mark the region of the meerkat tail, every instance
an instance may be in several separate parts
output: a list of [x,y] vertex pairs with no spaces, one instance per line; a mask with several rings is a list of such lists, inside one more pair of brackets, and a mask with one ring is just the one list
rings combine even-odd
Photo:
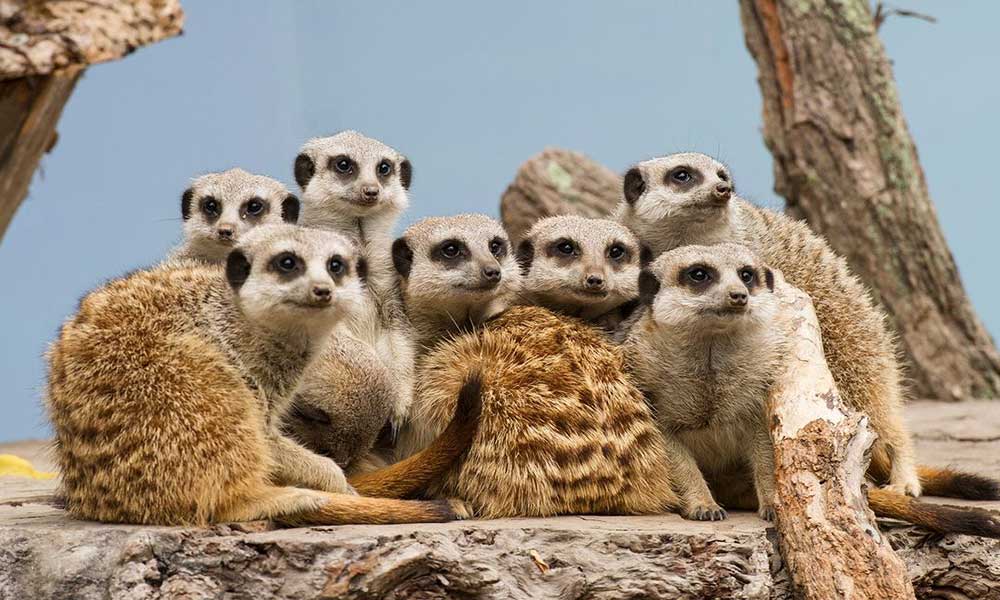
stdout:
[[464,503],[454,500],[405,500],[367,497],[342,494],[327,494],[330,500],[317,508],[299,511],[279,516],[273,519],[283,525],[293,527],[359,524],[392,524],[434,522],[444,522],[468,518],[471,514]]
[[361,495],[385,498],[411,498],[420,495],[435,479],[440,478],[469,447],[477,430],[482,406],[482,374],[475,371],[469,375],[459,392],[455,414],[447,427],[427,448],[408,458],[380,470],[350,478],[349,482]]
[[940,468],[923,465],[918,465],[917,470],[921,485],[923,494],[937,496],[973,500],[1000,500],[1000,481],[981,475],[959,471],[948,468]]
[[960,507],[935,504],[918,500],[900,493],[880,488],[870,488],[868,492],[869,506],[878,517],[886,517],[904,521],[917,525],[938,533],[955,533],[995,538],[1000,538],[1000,514],[974,507]]

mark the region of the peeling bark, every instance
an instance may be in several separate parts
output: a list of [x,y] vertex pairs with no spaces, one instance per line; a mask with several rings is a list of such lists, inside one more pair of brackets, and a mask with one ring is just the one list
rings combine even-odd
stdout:
[[759,67],[758,80],[764,100],[764,141],[774,157],[775,190],[786,199],[790,216],[806,219],[813,230],[825,236],[870,288],[889,315],[910,367],[908,375],[918,396],[947,400],[1000,396],[1000,354],[972,308],[939,225],[915,147],[903,116],[889,62],[878,36],[867,0],[741,0],[741,15],[748,49]]
[[788,326],[790,344],[787,370],[777,379],[768,402],[775,455],[775,504],[781,552],[796,588],[804,598],[824,599],[837,598],[901,599],[914,597],[907,570],[877,527],[863,488],[868,462],[868,452],[876,437],[867,425],[867,418],[852,411],[842,403],[824,356],[819,326],[809,296],[784,282],[779,275],[776,288]]

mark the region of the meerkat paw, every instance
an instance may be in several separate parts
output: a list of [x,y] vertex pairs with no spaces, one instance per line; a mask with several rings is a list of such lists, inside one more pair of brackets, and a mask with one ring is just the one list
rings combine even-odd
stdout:
[[757,512],[759,517],[764,520],[769,522],[773,522],[776,517],[775,507],[772,505],[761,505]]
[[715,502],[705,503],[694,504],[686,508],[682,516],[690,520],[707,521],[720,521],[727,518],[727,514],[725,510]]
[[903,494],[914,497],[919,497],[922,492],[922,487],[918,476],[915,469],[906,471],[900,472],[895,471],[891,474],[889,484],[884,487],[897,493]]
[[474,511],[471,504],[463,500],[455,499],[447,500],[448,504],[455,516],[456,520],[466,520],[474,517]]

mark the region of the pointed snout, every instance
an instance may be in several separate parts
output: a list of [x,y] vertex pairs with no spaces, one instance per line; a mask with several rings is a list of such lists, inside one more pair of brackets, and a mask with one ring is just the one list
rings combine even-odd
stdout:
[[380,193],[380,189],[378,185],[372,184],[366,184],[361,187],[363,197],[367,200],[373,201],[377,199]]
[[225,241],[233,241],[235,238],[236,228],[234,224],[225,223],[217,226],[217,235],[220,240]]
[[591,273],[586,276],[585,281],[585,287],[590,290],[602,290],[605,286],[605,279],[602,273]]
[[748,302],[748,293],[745,287],[743,288],[733,288],[728,291],[727,303],[730,308],[735,309],[741,309],[746,307]]
[[731,199],[733,190],[732,185],[727,182],[718,182],[713,190],[713,195],[716,200],[720,202],[725,202]]
[[332,301],[333,292],[332,287],[327,284],[314,283],[310,290],[310,301],[315,304],[328,304]]
[[485,286],[495,286],[502,280],[502,274],[498,264],[489,264],[487,265],[483,265],[480,270],[480,277]]

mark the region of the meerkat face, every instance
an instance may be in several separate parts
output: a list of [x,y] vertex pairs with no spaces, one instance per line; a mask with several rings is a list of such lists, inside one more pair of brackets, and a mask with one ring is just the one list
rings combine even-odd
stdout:
[[774,307],[773,299],[774,279],[773,274],[752,251],[738,244],[725,243],[711,246],[684,246],[663,254],[649,268],[641,273],[639,282],[641,302],[650,306],[653,320],[657,325],[686,327],[696,324],[699,329],[724,332],[768,322],[773,315]]
[[295,161],[294,172],[296,181],[301,188],[304,201],[311,211],[354,217],[365,217],[389,211],[402,212],[408,205],[407,193],[412,179],[412,167],[410,161],[394,149],[377,140],[352,131],[345,131],[331,137],[312,139],[304,145]]
[[362,285],[366,267],[353,243],[342,235],[331,232],[284,225],[270,225],[250,231],[227,258],[226,275],[241,309],[250,320],[267,328],[280,331],[297,330],[313,332],[328,330],[347,314],[357,309],[364,297]]
[[630,169],[624,176],[624,198],[636,215],[647,221],[657,221],[670,217],[685,217],[707,220],[720,213],[728,204],[735,190],[729,170],[725,165],[706,155],[698,153],[680,153],[645,161]]
[[638,280],[640,269],[651,260],[651,253],[627,228],[613,221],[572,216],[557,216],[538,220],[518,247],[517,256],[522,271],[524,296],[531,302],[557,310],[586,317],[599,315],[638,297]]
[[255,227],[266,224],[297,223],[300,206],[298,198],[292,194],[279,182],[269,177],[252,174],[237,167],[224,172],[207,174],[197,178],[182,195],[181,204],[185,243],[199,254],[210,260],[221,262],[246,232]]
[[520,277],[507,234],[497,221],[484,215],[469,214],[456,216],[425,219],[408,228],[392,247],[393,263],[400,277],[403,294],[407,303],[418,303],[456,314],[462,313],[468,306],[480,304],[515,293],[519,289]]

